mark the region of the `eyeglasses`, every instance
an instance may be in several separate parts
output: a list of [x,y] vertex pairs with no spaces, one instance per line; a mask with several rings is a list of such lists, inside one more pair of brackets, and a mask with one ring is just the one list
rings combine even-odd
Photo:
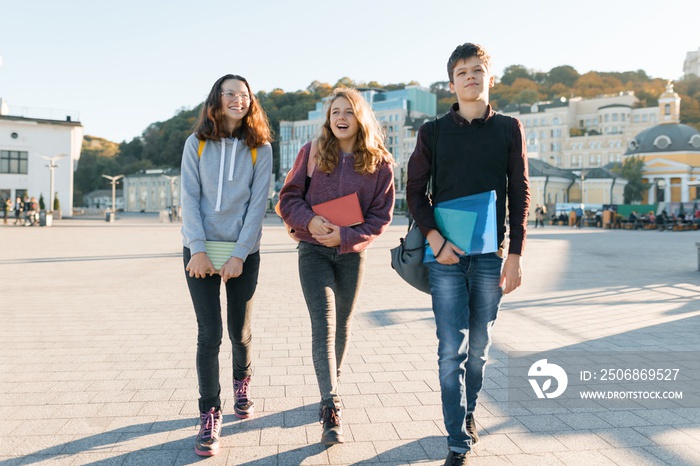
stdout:
[[240,99],[245,101],[249,101],[251,98],[250,94],[244,93],[235,93],[228,91],[223,91],[225,92],[221,92],[221,95],[230,100]]

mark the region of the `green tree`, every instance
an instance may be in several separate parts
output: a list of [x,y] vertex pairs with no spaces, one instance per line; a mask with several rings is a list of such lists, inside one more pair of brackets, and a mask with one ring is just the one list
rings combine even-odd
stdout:
[[645,164],[644,160],[637,156],[627,157],[622,166],[618,165],[614,171],[627,180],[627,184],[624,188],[623,195],[625,204],[632,204],[642,201],[644,197],[644,192],[648,191],[650,185],[642,179],[645,168]]
[[545,85],[552,86],[556,84],[562,84],[568,88],[573,86],[580,76],[578,72],[571,66],[567,65],[564,65],[553,68],[547,73],[547,77],[545,80]]
[[534,79],[529,71],[525,67],[521,65],[510,65],[504,69],[504,73],[500,80],[501,83],[508,85],[512,85],[516,79],[520,78],[524,78],[530,80]]

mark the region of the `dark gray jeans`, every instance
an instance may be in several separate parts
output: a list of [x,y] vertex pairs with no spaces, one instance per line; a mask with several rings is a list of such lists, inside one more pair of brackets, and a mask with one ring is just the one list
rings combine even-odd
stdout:
[[303,242],[299,242],[299,273],[302,288],[311,319],[312,331],[312,356],[320,392],[322,406],[340,407],[340,399],[337,388],[337,377],[348,349],[352,314],[361,285],[364,271],[365,252],[355,253],[339,254],[337,249]]
[[[208,276],[204,278],[193,278],[185,271],[186,278],[196,314],[198,328],[196,361],[200,395],[199,404],[200,412],[207,412],[211,407],[221,407],[219,375],[219,352],[222,341],[223,331],[220,294],[221,278],[218,274]],[[227,301],[226,305],[228,332],[232,344],[233,378],[240,381],[251,374],[251,360],[252,344],[251,327],[253,304],[253,298],[257,284],[260,259],[260,253],[256,252],[249,255],[244,263],[242,273],[239,277],[228,280],[225,286]],[[183,250],[183,260],[186,268],[191,256],[190,250],[186,246]]]

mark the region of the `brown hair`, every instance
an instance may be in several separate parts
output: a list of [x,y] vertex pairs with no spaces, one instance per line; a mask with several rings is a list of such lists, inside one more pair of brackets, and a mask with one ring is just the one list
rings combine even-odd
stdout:
[[393,157],[384,144],[385,131],[376,119],[373,110],[358,91],[350,88],[341,87],[335,89],[327,104],[326,116],[318,142],[318,153],[316,157],[316,163],[320,170],[329,174],[338,164],[340,156],[340,148],[337,139],[331,129],[330,121],[331,105],[339,98],[344,98],[348,100],[353,110],[354,115],[358,122],[358,132],[354,150],[355,156],[355,163],[354,168],[357,173],[362,174],[374,173],[383,163],[393,163]]
[[482,60],[489,71],[491,68],[491,58],[483,46],[478,44],[470,43],[466,43],[461,45],[460,45],[454,50],[447,63],[447,70],[450,83],[454,83],[453,71],[459,61],[468,59],[472,57],[476,57]]
[[227,74],[218,79],[214,84],[202,107],[199,118],[194,128],[198,140],[217,140],[231,135],[227,134],[225,117],[222,112],[222,103],[221,88],[224,81],[231,79],[237,80],[244,83],[250,96],[250,104],[248,112],[243,119],[240,127],[235,131],[234,136],[245,141],[246,145],[251,148],[255,148],[272,141],[272,136],[267,116],[265,112],[253,94],[246,79],[239,75]]

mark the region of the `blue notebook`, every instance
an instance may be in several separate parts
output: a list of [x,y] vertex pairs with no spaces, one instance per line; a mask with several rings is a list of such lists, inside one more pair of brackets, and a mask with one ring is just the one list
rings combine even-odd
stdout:
[[[498,248],[496,206],[496,191],[492,191],[476,194],[438,203],[434,209],[435,220],[442,235],[469,255],[475,255],[496,252]],[[426,248],[423,262],[430,262],[435,260],[433,252],[426,240]]]

